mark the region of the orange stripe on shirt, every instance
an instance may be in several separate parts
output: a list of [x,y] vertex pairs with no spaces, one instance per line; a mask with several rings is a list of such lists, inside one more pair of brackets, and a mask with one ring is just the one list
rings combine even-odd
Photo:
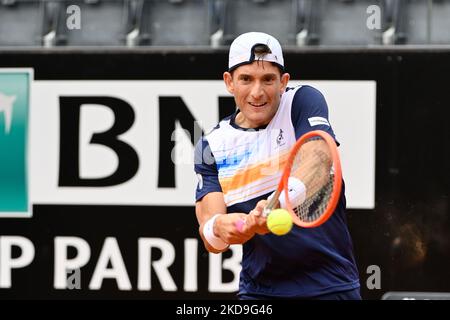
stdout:
[[287,161],[289,154],[288,150],[264,162],[258,164],[250,165],[248,168],[238,169],[235,174],[231,177],[219,179],[222,189],[223,193],[227,193],[233,190],[240,188],[271,175],[281,171]]
[[[264,185],[272,184],[277,184],[281,178],[281,174],[275,174],[266,179],[258,181],[257,182],[259,183],[254,183],[250,185],[247,185],[239,189],[236,189],[230,190],[225,194],[229,197],[238,197],[242,196],[243,193],[248,192],[256,193],[265,188]],[[254,190],[257,189],[259,190]]]
[[226,206],[230,205],[230,203],[233,203],[242,202],[242,200],[248,200],[248,197],[262,192],[263,191],[267,191],[267,193],[277,188],[278,184],[275,184],[261,189],[248,194],[246,194],[237,198],[235,198],[231,200],[226,201]]

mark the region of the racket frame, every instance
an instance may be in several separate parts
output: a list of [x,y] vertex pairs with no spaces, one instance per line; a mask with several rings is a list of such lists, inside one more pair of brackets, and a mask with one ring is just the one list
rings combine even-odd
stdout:
[[[336,207],[340,197],[342,185],[342,172],[340,159],[335,140],[331,136],[331,135],[321,130],[315,130],[306,133],[297,140],[291,150],[276,191],[263,210],[263,216],[266,218],[275,207],[282,192],[284,192],[286,201],[287,210],[291,215],[295,224],[301,227],[308,228],[317,227],[327,221],[333,213]],[[308,142],[309,139],[320,136],[327,144],[329,148],[334,172],[333,191],[323,214],[316,220],[308,222],[300,220],[294,211],[288,195],[288,181],[294,160],[301,146]]]

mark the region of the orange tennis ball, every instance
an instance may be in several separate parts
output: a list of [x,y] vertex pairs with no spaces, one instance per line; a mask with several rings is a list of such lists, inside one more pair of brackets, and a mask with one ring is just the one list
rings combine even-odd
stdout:
[[286,234],[292,229],[293,223],[291,215],[289,214],[287,210],[283,209],[275,209],[268,215],[267,222],[268,229],[273,233],[280,236]]

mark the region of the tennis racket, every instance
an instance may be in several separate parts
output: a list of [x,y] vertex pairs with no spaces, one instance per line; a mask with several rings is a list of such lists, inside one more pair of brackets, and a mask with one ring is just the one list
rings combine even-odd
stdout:
[[[269,201],[263,211],[263,216],[267,217],[279,203],[280,196],[284,193],[285,207],[290,214],[292,218],[293,223],[301,227],[307,228],[318,227],[329,219],[333,213],[339,200],[342,186],[342,176],[340,160],[335,140],[329,134],[324,131],[316,130],[307,133],[300,137],[292,148],[289,155],[276,190],[273,196],[269,197]],[[299,194],[297,190],[292,190],[292,181],[298,181],[299,179],[303,184],[306,190]],[[242,230],[246,221],[240,220],[236,223],[237,230]]]

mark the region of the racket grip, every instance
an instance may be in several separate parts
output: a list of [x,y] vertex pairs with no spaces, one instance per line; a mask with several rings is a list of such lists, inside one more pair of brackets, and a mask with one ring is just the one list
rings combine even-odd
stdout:
[[267,218],[269,214],[270,214],[273,209],[274,208],[272,208],[268,206],[267,206],[263,209],[262,214],[262,216],[265,218]]
[[245,223],[246,223],[244,219],[240,219],[236,221],[235,224],[235,225],[239,232],[243,232],[244,227]]

